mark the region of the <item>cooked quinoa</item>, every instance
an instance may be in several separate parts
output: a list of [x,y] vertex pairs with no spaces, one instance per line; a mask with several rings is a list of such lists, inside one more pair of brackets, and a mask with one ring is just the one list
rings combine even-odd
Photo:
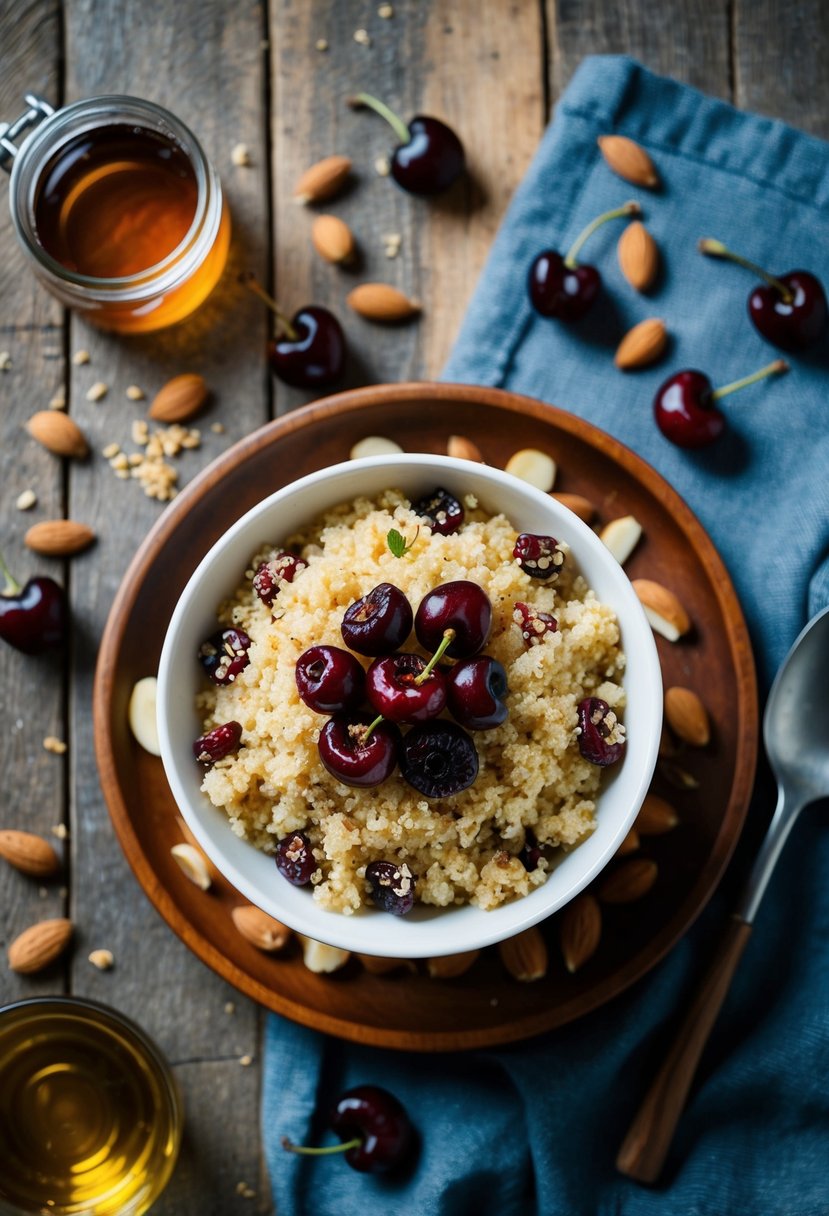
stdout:
[[[571,850],[593,830],[602,769],[582,758],[577,739],[577,704],[586,696],[601,696],[615,712],[624,709],[623,656],[615,614],[587,586],[568,553],[560,578],[551,586],[527,576],[512,557],[517,532],[503,515],[489,516],[470,498],[466,502],[466,523],[454,535],[433,534],[400,491],[389,490],[373,501],[361,498],[336,508],[285,544],[309,562],[291,584],[284,584],[270,609],[254,593],[251,580],[259,563],[273,555],[270,549],[254,555],[235,596],[218,608],[221,626],[241,626],[251,637],[250,662],[231,685],[206,689],[197,699],[205,730],[234,719],[243,727],[240,751],[217,762],[204,776],[202,791],[228,816],[233,832],[270,854],[281,837],[302,829],[310,838],[318,864],[313,897],[326,909],[350,914],[371,902],[364,869],[371,860],[406,862],[416,877],[417,900],[442,907],[469,902],[489,910],[544,883],[558,850]],[[502,663],[508,676],[508,718],[496,729],[472,732],[481,765],[473,786],[445,800],[427,800],[395,773],[384,784],[368,789],[348,788],[327,772],[318,757],[317,740],[326,719],[305,706],[298,696],[294,673],[297,657],[312,644],[343,645],[340,627],[345,608],[383,581],[403,589],[413,607],[437,584],[468,578],[486,590],[493,606],[492,633],[484,650]],[[556,617],[559,628],[529,648],[513,616],[517,600]],[[546,850],[536,869],[528,872],[519,858],[528,829]],[[408,554],[396,559],[386,540],[392,527],[415,544]],[[405,648],[426,655],[412,634]]]

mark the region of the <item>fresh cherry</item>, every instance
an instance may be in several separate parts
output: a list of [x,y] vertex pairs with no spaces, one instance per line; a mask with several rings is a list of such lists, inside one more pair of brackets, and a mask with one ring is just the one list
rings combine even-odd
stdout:
[[412,504],[412,510],[427,521],[432,532],[442,535],[447,535],[457,532],[463,524],[465,513],[460,501],[443,488],[438,487],[430,494]]
[[413,908],[415,900],[415,878],[407,864],[381,860],[369,863],[366,868],[365,876],[370,886],[373,901],[382,910],[398,916],[405,915]]
[[401,773],[405,780],[427,798],[445,798],[458,794],[473,784],[478,772],[478,755],[471,737],[456,723],[442,719],[435,719],[413,727],[404,737],[400,754]]
[[764,281],[763,285],[755,286],[748,297],[748,313],[755,327],[764,338],[785,350],[795,352],[808,348],[818,341],[825,330],[827,317],[827,300],[823,286],[819,279],[808,271],[796,270],[779,275],[771,275],[754,263],[734,253],[718,240],[706,238],[697,243],[700,251],[710,256],[726,259],[750,270]]
[[481,655],[456,664],[449,674],[447,693],[447,705],[454,718],[468,730],[488,730],[500,725],[507,717],[508,711],[504,699],[508,692],[507,676],[502,664],[488,655]]
[[345,369],[346,351],[346,340],[339,321],[328,309],[314,305],[305,305],[288,318],[251,275],[246,274],[239,277],[274,313],[277,319],[277,334],[267,345],[267,358],[273,373],[285,383],[295,387],[317,389],[331,387],[341,379]]
[[788,365],[782,360],[777,360],[755,373],[714,391],[708,377],[702,372],[691,369],[682,370],[669,378],[661,385],[654,400],[654,413],[657,424],[664,436],[679,447],[693,449],[709,445],[719,438],[726,426],[725,416],[716,404],[720,399],[767,376],[788,370]]
[[329,1126],[341,1138],[342,1144],[321,1148],[294,1145],[287,1136],[282,1138],[282,1147],[288,1151],[311,1156],[341,1153],[351,1168],[364,1173],[384,1173],[403,1165],[414,1153],[416,1146],[416,1135],[404,1107],[389,1091],[374,1085],[362,1085],[353,1088],[341,1096],[329,1118]]
[[271,558],[259,565],[252,579],[253,588],[260,599],[268,606],[272,606],[274,600],[283,586],[292,583],[300,572],[307,568],[308,563],[302,558],[289,552],[280,551],[274,553]]
[[304,832],[296,831],[278,840],[275,856],[277,870],[290,884],[301,887],[308,885],[317,869],[317,863],[314,857],[310,840]]
[[360,654],[372,657],[393,653],[405,642],[412,630],[413,614],[410,604],[402,591],[391,583],[381,583],[346,609],[341,626],[342,637],[348,647]]
[[444,709],[447,697],[446,678],[441,670],[430,666],[417,654],[399,653],[374,659],[366,674],[366,693],[372,708],[385,719],[400,723],[412,723],[424,721],[437,716]]
[[525,645],[529,648],[540,644],[548,633],[554,633],[557,629],[557,620],[553,615],[536,609],[523,602],[516,602],[513,614],[513,620],[519,626]]
[[328,645],[312,646],[300,655],[296,662],[295,677],[299,696],[306,705],[316,712],[330,714],[358,707],[364,701],[365,673],[361,665],[350,652]]
[[195,740],[193,744],[193,751],[197,761],[208,769],[219,760],[233,753],[238,749],[242,732],[242,726],[236,721],[230,721],[219,725]]
[[321,761],[329,773],[344,784],[364,788],[380,784],[390,776],[396,766],[400,741],[400,730],[393,722],[383,722],[379,718],[372,720],[369,715],[352,713],[333,716],[324,726],[319,736],[318,749]]
[[4,559],[0,556],[0,568],[5,580],[4,590],[0,594],[0,637],[17,649],[28,654],[38,654],[61,646],[65,638],[68,615],[66,597],[63,588],[48,576],[38,576],[28,580],[22,588],[10,573]]
[[565,555],[557,540],[551,536],[521,533],[517,538],[513,551],[513,558],[525,573],[534,579],[550,581],[558,577],[565,560]]
[[612,219],[642,214],[638,202],[629,202],[623,206],[604,213],[592,221],[578,236],[565,256],[554,250],[544,250],[536,256],[530,267],[527,286],[531,304],[543,316],[569,322],[577,321],[591,308],[601,288],[600,272],[592,265],[578,263],[576,257],[587,239],[602,225]]
[[391,158],[391,173],[397,184],[407,191],[417,195],[433,195],[446,191],[465,169],[465,157],[462,143],[450,127],[434,117],[417,115],[407,124],[383,102],[366,93],[360,93],[348,99],[348,105],[355,109],[367,107],[375,111],[389,123],[400,141]]
[[442,584],[428,593],[420,603],[415,616],[415,630],[417,638],[426,650],[434,653],[442,645],[447,629],[455,632],[444,652],[452,658],[467,658],[481,650],[488,640],[492,619],[492,607],[486,592],[477,584],[465,579]]
[[578,723],[579,727],[578,744],[582,756],[591,763],[604,767],[612,765],[619,761],[624,753],[626,744],[623,731],[615,713],[603,699],[596,697],[590,697],[582,700],[577,707]]
[[228,628],[216,632],[201,644],[198,653],[199,660],[210,679],[217,685],[226,685],[232,683],[249,662],[248,651],[252,640],[243,630],[236,628]]

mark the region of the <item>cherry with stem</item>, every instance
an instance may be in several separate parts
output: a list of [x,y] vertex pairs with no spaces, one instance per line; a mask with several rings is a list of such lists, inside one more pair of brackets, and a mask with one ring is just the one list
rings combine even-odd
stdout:
[[307,1156],[329,1156],[341,1153],[350,1167],[363,1173],[384,1173],[403,1165],[413,1154],[416,1143],[416,1134],[404,1107],[394,1095],[380,1086],[372,1085],[360,1085],[349,1090],[339,1098],[328,1120],[329,1127],[341,1137],[341,1144],[316,1148],[294,1144],[286,1135],[281,1138],[282,1147],[287,1151]]
[[654,413],[657,424],[665,437],[680,448],[693,449],[707,446],[718,439],[726,428],[726,418],[717,405],[722,399],[767,377],[788,371],[788,364],[779,358],[758,371],[714,390],[708,376],[698,370],[686,369],[673,375],[661,385],[654,399]]
[[601,288],[601,275],[594,266],[578,262],[577,257],[585,243],[599,227],[614,219],[641,215],[641,208],[637,201],[631,201],[598,216],[583,229],[564,256],[554,249],[543,250],[532,262],[528,277],[528,294],[533,307],[543,316],[569,322],[577,321],[587,313],[595,301]]
[[416,115],[407,124],[385,103],[370,94],[358,93],[347,100],[351,109],[370,108],[389,124],[399,141],[391,156],[391,175],[398,185],[409,193],[427,196],[442,193],[458,178],[465,168],[465,156],[462,143],[453,130],[439,119],[424,115]]
[[36,654],[60,647],[65,639],[68,615],[64,589],[49,576],[32,577],[22,586],[12,575],[2,555],[0,553],[0,571],[4,579],[4,587],[0,595],[0,637],[23,653]]
[[276,336],[269,341],[267,348],[268,361],[274,374],[285,383],[295,387],[317,389],[331,387],[341,379],[345,368],[346,340],[338,320],[328,309],[314,305],[307,305],[298,310],[289,318],[249,271],[239,275],[239,281],[264,302],[276,317]]

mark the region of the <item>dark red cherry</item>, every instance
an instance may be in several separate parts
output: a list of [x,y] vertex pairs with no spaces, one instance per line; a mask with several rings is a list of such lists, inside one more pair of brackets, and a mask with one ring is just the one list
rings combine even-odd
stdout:
[[413,726],[404,737],[400,754],[401,773],[405,780],[428,799],[446,798],[457,794],[472,785],[477,775],[479,763],[476,748],[470,736],[456,723],[441,718]]
[[289,318],[249,271],[239,275],[240,281],[262,300],[275,315],[277,323],[277,334],[267,345],[267,358],[273,373],[284,382],[295,387],[318,389],[330,387],[340,380],[344,372],[346,357],[346,340],[337,318],[327,309],[313,305],[304,306]]
[[788,370],[788,365],[781,359],[753,374],[714,391],[708,377],[700,371],[687,369],[674,374],[660,386],[654,400],[654,415],[658,426],[665,437],[678,446],[687,449],[694,449],[709,445],[719,438],[726,426],[726,419],[717,404],[720,399],[767,376]]
[[4,575],[5,587],[0,596],[0,637],[22,653],[37,654],[61,646],[64,641],[68,622],[68,609],[64,589],[48,576],[38,576],[29,580],[22,587],[11,575],[4,561],[0,556],[0,571]]
[[447,535],[457,532],[462,526],[465,515],[464,509],[460,501],[443,488],[438,487],[430,494],[412,504],[412,510],[427,521],[433,533]]
[[243,630],[236,628],[228,628],[217,632],[200,645],[198,656],[206,673],[215,684],[224,685],[232,683],[249,662],[248,651],[252,640]]
[[438,668],[433,668],[420,682],[427,668],[426,660],[415,654],[400,653],[395,655],[378,658],[372,663],[366,674],[366,693],[371,706],[386,719],[400,723],[413,723],[427,720],[441,714],[447,699],[446,678]]
[[413,613],[407,598],[399,588],[389,583],[381,583],[346,609],[341,627],[342,638],[348,647],[360,654],[373,657],[392,653],[403,645],[411,632],[413,623]]
[[533,872],[537,867],[539,862],[543,856],[543,851],[539,845],[532,831],[527,828],[526,832],[524,845],[519,855],[521,861],[525,869],[529,872]]
[[528,648],[540,644],[546,635],[557,631],[557,621],[555,617],[548,613],[536,609],[523,602],[516,602],[513,614],[513,620],[520,628],[523,640]]
[[321,645],[308,648],[296,661],[295,676],[298,693],[303,702],[317,713],[331,714],[355,708],[361,704],[364,698],[365,674],[361,665],[350,652],[329,645]]
[[304,832],[296,831],[285,836],[278,841],[275,856],[275,861],[279,873],[293,885],[301,887],[309,884],[318,867],[309,838]]
[[528,272],[527,288],[531,304],[542,316],[572,322],[579,320],[591,308],[601,289],[601,276],[594,266],[577,262],[577,255],[586,241],[598,227],[615,218],[641,214],[641,209],[637,203],[632,202],[601,214],[585,227],[564,256],[554,249],[543,250],[534,259]]
[[513,551],[513,557],[524,572],[534,579],[550,581],[558,577],[565,560],[565,554],[555,538],[544,535],[521,533],[517,538]]
[[293,583],[298,574],[307,567],[308,563],[301,557],[289,552],[279,551],[266,561],[260,564],[253,577],[252,584],[257,595],[267,605],[271,607],[282,586]]
[[508,711],[504,700],[508,692],[508,686],[506,672],[502,664],[490,656],[482,655],[459,662],[449,673],[447,692],[447,702],[449,710],[457,721],[468,730],[489,730],[499,725],[506,719]]
[[492,619],[492,607],[486,592],[477,584],[467,580],[459,580],[442,584],[428,593],[421,602],[415,616],[415,633],[422,646],[429,652],[435,653],[443,641],[446,630],[454,630],[454,637],[444,653],[453,658],[467,658],[481,650],[488,640]]
[[242,732],[242,726],[236,721],[230,721],[219,725],[195,740],[193,744],[193,751],[197,761],[207,769],[218,761],[233,753],[238,749]]
[[407,864],[381,860],[369,863],[364,874],[370,886],[372,899],[379,908],[394,915],[404,915],[412,910],[415,900],[415,878]]
[[443,192],[458,178],[465,168],[465,158],[463,145],[453,130],[439,119],[419,114],[407,124],[384,103],[368,94],[361,93],[349,99],[348,104],[353,108],[369,107],[388,122],[400,141],[391,158],[391,173],[397,184],[410,193],[427,196]]
[[402,1104],[388,1091],[376,1085],[361,1085],[351,1089],[341,1096],[329,1118],[330,1126],[343,1143],[335,1149],[329,1148],[317,1149],[295,1145],[286,1137],[282,1137],[282,1146],[288,1151],[312,1156],[340,1151],[351,1168],[364,1173],[386,1173],[405,1164],[414,1154],[417,1143],[416,1134]]
[[589,697],[581,701],[577,708],[579,732],[578,737],[579,749],[583,757],[591,763],[604,767],[612,765],[619,761],[624,754],[626,742],[615,713],[603,699],[596,697]]
[[380,784],[390,776],[396,766],[400,741],[400,730],[393,722],[376,723],[366,739],[366,734],[373,721],[369,715],[349,713],[335,715],[325,725],[319,736],[318,748],[321,761],[328,772],[344,784],[364,788]]

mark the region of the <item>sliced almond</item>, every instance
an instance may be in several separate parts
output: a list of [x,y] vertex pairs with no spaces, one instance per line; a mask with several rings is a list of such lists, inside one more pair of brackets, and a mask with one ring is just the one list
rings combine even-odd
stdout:
[[521,982],[532,982],[545,977],[548,966],[548,953],[546,944],[538,926],[532,927],[498,944],[498,951],[504,965],[512,977]]
[[366,319],[382,323],[397,323],[408,319],[418,314],[422,310],[419,301],[409,298],[405,293],[390,285],[381,283],[364,283],[352,290],[346,297],[346,302],[351,309]]
[[625,856],[635,852],[640,848],[640,838],[636,828],[631,828],[617,850],[616,856]]
[[35,834],[23,831],[8,829],[0,831],[0,856],[19,871],[32,877],[43,878],[56,874],[62,868],[57,854],[50,842]]
[[194,417],[202,410],[209,396],[208,386],[202,376],[195,373],[184,373],[169,380],[157,393],[149,409],[149,417],[156,421],[167,423],[182,423]]
[[128,718],[131,731],[138,742],[146,751],[155,756],[160,756],[160,747],[158,733],[156,711],[157,681],[155,677],[145,677],[137,682],[133,688],[128,706]]
[[711,735],[709,717],[704,705],[697,693],[687,687],[673,686],[666,690],[664,699],[665,713],[669,725],[680,740],[696,747],[704,747],[709,743]]
[[91,545],[95,539],[95,532],[86,525],[75,521],[64,519],[40,521],[28,529],[24,536],[24,542],[30,549],[44,556],[67,557],[79,553]]
[[623,337],[615,353],[614,360],[617,369],[628,371],[651,365],[661,357],[667,347],[668,335],[664,322],[657,318],[648,318],[635,326]]
[[658,866],[654,861],[644,858],[632,858],[621,863],[602,880],[598,889],[599,898],[608,904],[622,904],[636,901],[648,893],[655,883],[658,872]]
[[354,444],[350,451],[350,459],[358,459],[373,456],[377,456],[401,453],[403,450],[400,445],[385,437],[372,435],[365,437]]
[[426,961],[426,968],[430,977],[436,979],[449,979],[459,977],[468,971],[480,955],[480,950],[472,950],[451,955],[431,958]]
[[292,930],[254,905],[241,905],[232,909],[231,914],[234,925],[242,936],[259,949],[268,952],[275,952],[283,949],[290,939]]
[[190,829],[183,817],[176,815],[176,822],[185,841],[193,847],[202,857],[212,882],[215,882],[220,876],[219,872],[204,852],[195,836]]
[[659,269],[659,249],[652,235],[640,220],[633,220],[622,232],[617,245],[617,254],[619,265],[623,275],[634,289],[640,292],[646,292],[655,282]]
[[700,784],[696,777],[671,759],[659,758],[657,762],[657,770],[671,786],[684,792],[692,791],[698,789]]
[[635,579],[631,583],[642,605],[653,630],[673,643],[689,632],[691,625],[690,618],[676,595],[661,584],[647,579]]
[[545,492],[551,491],[555,482],[557,469],[555,461],[546,453],[534,448],[526,448],[516,452],[509,458],[504,470],[512,475]]
[[463,436],[457,435],[451,435],[448,440],[447,445],[447,454],[451,457],[458,459],[464,459],[475,462],[484,463],[484,459],[480,450],[472,441]]
[[111,970],[114,964],[114,956],[110,950],[103,948],[91,951],[88,957],[88,961],[98,969],[104,971]]
[[642,527],[632,514],[615,519],[607,524],[599,534],[601,539],[620,565],[624,564],[638,543],[642,535]]
[[340,217],[326,214],[317,216],[312,224],[311,235],[312,243],[317,252],[327,261],[334,264],[348,265],[354,261],[356,252],[356,243],[352,231]]
[[85,458],[89,450],[86,438],[81,430],[71,417],[56,410],[43,410],[35,413],[25,426],[31,436],[54,454],[79,459]]
[[591,523],[598,512],[593,502],[581,495],[564,493],[554,493],[553,498],[566,507],[586,523]]
[[351,171],[352,164],[350,158],[340,155],[332,155],[317,162],[304,172],[297,181],[293,191],[294,200],[301,204],[323,201],[332,197],[342,189]]
[[602,913],[597,900],[589,893],[583,893],[570,902],[563,911],[560,926],[560,946],[566,968],[572,974],[578,970],[593,956],[600,942],[602,926]]
[[640,145],[628,137],[617,135],[598,136],[598,145],[609,167],[622,178],[637,185],[649,188],[657,188],[660,184],[659,176],[649,155]]
[[351,957],[349,952],[326,944],[301,934],[296,934],[301,944],[305,966],[311,971],[317,974],[326,974],[331,973],[343,967]]
[[661,835],[672,830],[679,822],[679,815],[667,800],[649,793],[645,798],[634,825],[637,831],[643,836]]
[[72,922],[64,918],[54,918],[31,926],[20,934],[8,947],[8,963],[11,970],[23,974],[30,974],[40,971],[52,963],[62,954],[69,944],[73,930]]
[[358,954],[357,957],[365,969],[369,974],[381,976],[404,969],[415,974],[417,969],[413,960],[405,959],[387,958],[362,954]]
[[171,847],[170,851],[177,864],[188,879],[196,886],[205,891],[211,887],[211,877],[205,860],[200,850],[188,843],[180,843]]

